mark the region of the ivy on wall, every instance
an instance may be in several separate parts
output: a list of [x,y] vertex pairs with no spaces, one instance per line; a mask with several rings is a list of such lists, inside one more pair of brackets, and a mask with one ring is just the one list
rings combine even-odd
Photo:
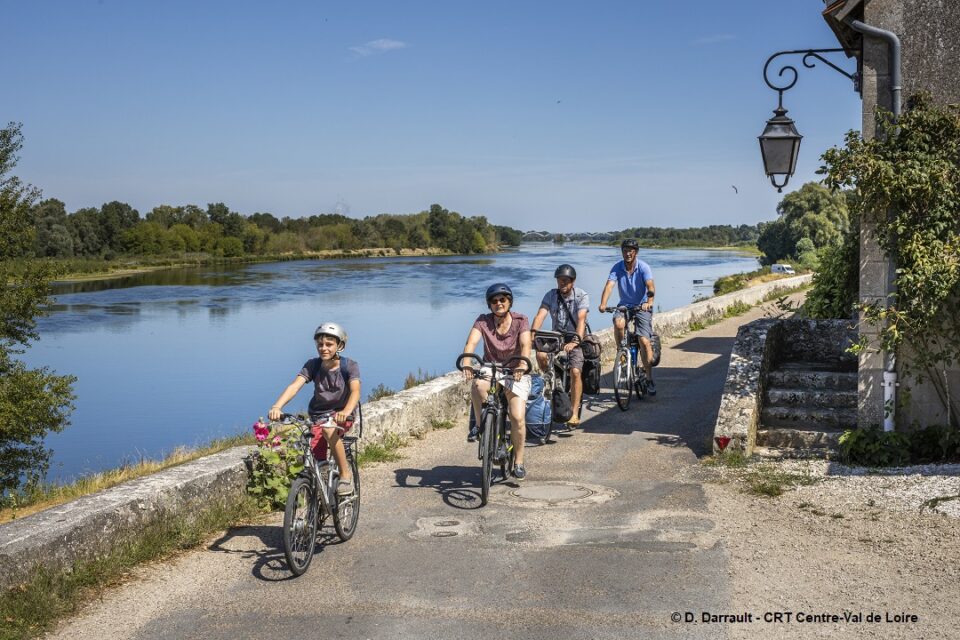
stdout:
[[881,248],[887,255],[893,254],[896,261],[896,294],[885,303],[860,304],[864,319],[879,328],[878,345],[860,344],[861,348],[879,347],[887,351],[908,343],[913,356],[900,362],[901,373],[919,384],[928,381],[935,387],[953,428],[960,428],[957,399],[951,398],[943,370],[960,361],[960,314],[956,313],[960,292],[960,105],[936,105],[928,95],[922,94],[913,97],[897,123],[888,112],[877,111],[878,136],[865,141],[855,132],[848,133],[845,147],[832,149],[823,154],[825,182],[831,189],[854,188],[857,197],[851,200],[852,212],[870,224]]

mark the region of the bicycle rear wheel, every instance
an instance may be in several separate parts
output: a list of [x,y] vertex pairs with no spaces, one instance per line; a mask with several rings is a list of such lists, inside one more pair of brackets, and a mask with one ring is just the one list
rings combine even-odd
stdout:
[[626,411],[629,406],[632,390],[632,384],[629,352],[625,349],[620,349],[616,355],[614,363],[613,377],[614,379],[614,391],[617,404],[622,411]]
[[347,496],[337,496],[337,507],[333,516],[335,530],[341,541],[346,542],[353,536],[358,522],[360,509],[360,477],[355,457],[350,453],[347,458],[353,475],[353,493]]
[[482,456],[481,471],[481,505],[487,505],[493,472],[493,461],[497,444],[496,431],[496,422],[494,412],[492,410],[485,412],[482,416],[482,421],[481,452]]
[[636,370],[634,377],[635,382],[634,385],[635,392],[638,400],[642,400],[646,394],[646,376],[642,366]]
[[298,477],[293,482],[288,495],[284,516],[283,531],[284,554],[289,568],[295,576],[300,576],[307,570],[313,557],[317,531],[317,510],[316,489],[308,478]]

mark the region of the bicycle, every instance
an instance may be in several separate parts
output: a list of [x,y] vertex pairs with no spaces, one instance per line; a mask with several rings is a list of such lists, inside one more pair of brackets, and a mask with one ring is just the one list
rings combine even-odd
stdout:
[[[554,388],[560,388],[569,395],[571,391],[571,384],[570,361],[567,353],[563,351],[564,339],[564,334],[556,331],[538,330],[534,332],[534,347],[536,351],[547,354],[548,364],[546,370],[542,372],[544,379],[544,396],[549,403],[552,399]],[[540,445],[550,442],[554,422],[552,421],[545,437],[539,440]],[[582,401],[578,408],[577,417],[579,418],[582,411]],[[567,431],[573,430],[570,426],[566,426]]]
[[614,362],[613,372],[614,376],[614,393],[618,407],[624,412],[628,409],[633,391],[639,401],[646,395],[648,381],[638,351],[642,346],[636,331],[635,317],[640,307],[618,306],[614,308],[607,308],[606,312],[612,313],[619,310],[624,313],[626,321],[624,332]]
[[326,460],[316,460],[310,446],[313,436],[312,427],[317,424],[327,427],[334,427],[343,432],[354,423],[351,415],[343,426],[333,423],[333,411],[321,415],[316,421],[289,414],[282,414],[281,423],[291,426],[300,432],[294,446],[302,451],[303,468],[290,487],[283,520],[283,538],[285,558],[292,573],[296,576],[302,575],[308,568],[313,556],[318,531],[330,516],[337,535],[343,543],[348,541],[356,531],[360,507],[360,478],[353,446],[362,435],[362,422],[357,436],[347,436],[342,438],[353,479],[353,490],[351,494],[342,496],[337,494],[340,476],[340,471],[329,447]]
[[463,353],[456,359],[456,366],[459,371],[470,370],[476,378],[491,380],[487,398],[483,403],[477,424],[480,436],[478,440],[478,458],[481,462],[481,506],[487,505],[490,488],[493,481],[493,462],[500,464],[501,477],[505,480],[515,467],[514,450],[507,427],[507,399],[502,381],[505,377],[514,375],[514,369],[505,365],[515,361],[525,363],[527,373],[533,369],[530,360],[522,356],[515,356],[509,359],[503,364],[481,362],[481,368],[464,365],[463,360],[470,359],[481,361],[474,353]]

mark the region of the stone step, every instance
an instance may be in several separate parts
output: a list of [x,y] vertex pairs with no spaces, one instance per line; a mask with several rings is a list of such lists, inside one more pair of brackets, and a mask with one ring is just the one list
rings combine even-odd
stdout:
[[788,370],[804,370],[830,372],[857,373],[856,358],[840,359],[839,358],[827,361],[821,360],[787,360],[781,362],[774,368]]
[[765,406],[784,406],[818,408],[857,409],[857,394],[855,390],[820,389],[771,387],[766,390]]
[[781,366],[768,373],[767,380],[768,388],[781,388],[796,389],[857,391],[857,373],[844,371],[804,369]]
[[832,460],[837,459],[839,452],[838,448],[834,447],[802,447],[798,448],[788,447],[755,446],[753,450],[754,455],[759,458],[775,460],[790,459],[812,459],[810,458]]
[[756,441],[756,446],[769,451],[781,451],[792,450],[797,454],[809,455],[814,451],[836,451],[839,447],[839,438],[843,431],[836,430],[795,429],[786,428],[762,428],[757,430]]
[[842,408],[836,409],[778,406],[763,406],[761,414],[760,424],[766,429],[779,428],[813,430],[832,430],[841,431],[845,429],[855,428],[857,423],[857,408]]

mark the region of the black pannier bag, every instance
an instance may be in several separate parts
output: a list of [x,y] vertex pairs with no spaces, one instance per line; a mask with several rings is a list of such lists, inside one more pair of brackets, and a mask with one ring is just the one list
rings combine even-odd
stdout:
[[553,423],[565,423],[569,421],[573,415],[571,398],[568,393],[558,388],[553,391],[551,406]]

